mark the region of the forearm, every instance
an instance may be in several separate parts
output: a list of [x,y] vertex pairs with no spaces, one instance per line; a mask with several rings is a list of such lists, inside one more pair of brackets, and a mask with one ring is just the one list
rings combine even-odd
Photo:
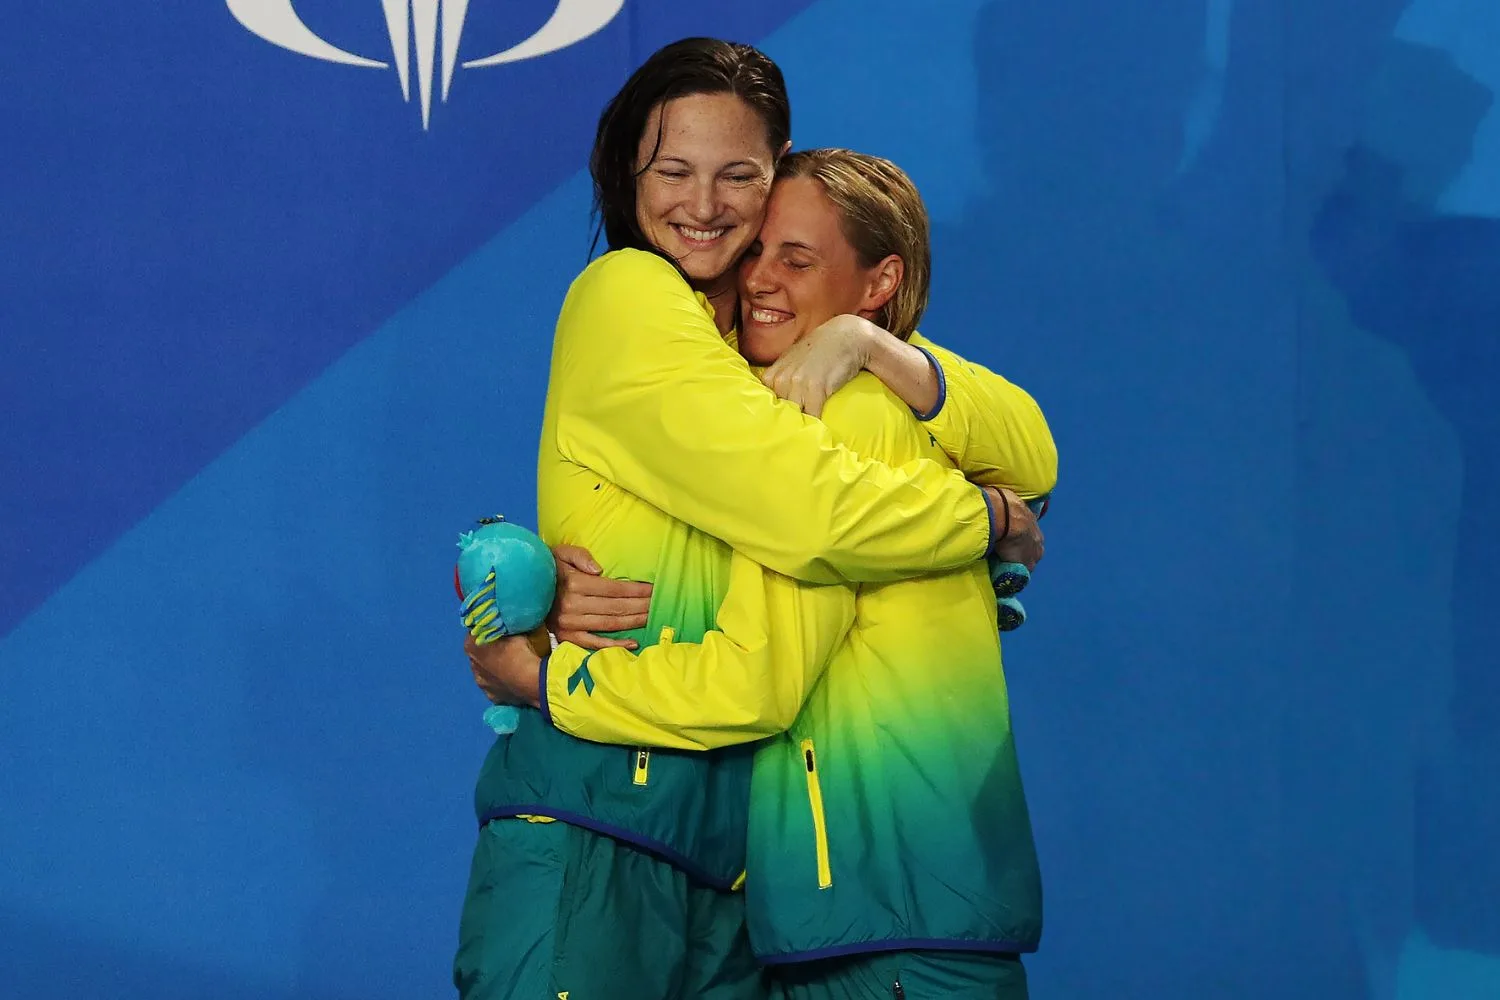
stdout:
[[[565,642],[549,658],[543,675],[541,708],[553,726],[575,737],[599,743],[703,751],[755,741],[784,731],[795,717],[795,705],[783,697],[767,673],[761,685],[745,682],[760,670],[737,671],[733,666],[758,659],[757,650],[740,646],[717,632],[708,634],[702,643],[672,643],[647,647],[638,654],[616,647],[588,653]],[[733,680],[726,684],[718,669],[728,665]]]
[[869,356],[865,368],[877,378],[920,417],[926,417],[936,412],[940,400],[942,385],[937,366],[926,352],[876,327],[870,339]]
[[554,726],[572,735],[597,742],[703,750],[754,741],[784,731],[794,721],[806,696],[854,621],[854,589],[844,585],[809,585],[772,572],[737,554],[731,563],[729,587],[716,619],[718,627],[696,642],[661,641],[636,653],[614,647],[591,653],[565,642],[552,652],[541,681],[541,706]]

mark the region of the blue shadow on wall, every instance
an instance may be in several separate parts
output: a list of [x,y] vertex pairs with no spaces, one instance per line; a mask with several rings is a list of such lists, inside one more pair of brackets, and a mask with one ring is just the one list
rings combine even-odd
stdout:
[[[1342,175],[1324,203],[1313,232],[1314,252],[1358,325],[1400,347],[1431,401],[1456,432],[1462,455],[1462,491],[1452,572],[1452,677],[1444,708],[1447,723],[1427,750],[1417,794],[1417,903],[1419,922],[1436,943],[1458,948],[1495,950],[1500,941],[1500,791],[1500,616],[1493,610],[1500,585],[1500,414],[1495,393],[1500,364],[1500,219],[1444,215],[1435,202],[1470,161],[1473,137],[1495,95],[1438,50],[1397,42],[1388,51],[1372,97],[1366,135],[1347,151]],[[1447,659],[1435,643],[1434,667]],[[1417,483],[1399,483],[1396,488],[1418,490]],[[1431,685],[1437,675],[1412,680]]]
[[1283,40],[1271,11],[1179,0],[1148,4],[1038,4],[1007,0],[984,6],[976,33],[980,99],[979,135],[991,193],[957,226],[939,227],[932,328],[981,329],[965,346],[1035,390],[1051,415],[1063,455],[1062,482],[1048,522],[1053,548],[1037,586],[1035,620],[1005,646],[1016,724],[1043,860],[1050,927],[1033,976],[1037,996],[1362,998],[1371,995],[1357,936],[1339,892],[1340,873],[1321,874],[1284,829],[1290,823],[1281,776],[1286,617],[1294,604],[1295,544],[1263,512],[1296,507],[1297,305],[1287,286],[1287,244],[1276,219],[1288,195],[1274,160],[1283,120],[1243,90],[1268,76]]
[[[1484,793],[1500,769],[1496,617],[1485,610],[1500,594],[1493,523],[1500,440],[1485,390],[1500,378],[1496,220],[1436,218],[1432,199],[1469,159],[1470,139],[1491,95],[1437,53],[1412,51],[1391,38],[1405,5],[1044,4],[988,3],[976,30],[980,143],[990,191],[958,226],[939,227],[931,328],[1034,388],[1048,407],[1064,451],[1063,484],[1051,523],[1057,543],[1042,580],[1061,602],[1007,644],[1018,730],[1043,851],[1051,922],[1034,981],[1045,995],[1413,999],[1500,995],[1500,796]],[[1357,175],[1371,166],[1359,134],[1385,116],[1422,127],[1400,148],[1413,173],[1424,168],[1425,204]],[[1450,425],[1462,441],[1461,469],[1446,448]],[[1412,353],[1409,368],[1371,334]]]

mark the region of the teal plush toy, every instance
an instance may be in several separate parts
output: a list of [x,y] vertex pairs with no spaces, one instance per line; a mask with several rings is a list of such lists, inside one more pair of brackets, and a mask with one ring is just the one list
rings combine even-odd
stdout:
[[[529,634],[543,623],[555,597],[556,573],[552,553],[535,533],[497,517],[480,519],[478,529],[460,535],[458,545],[460,552],[455,569],[455,588],[462,603],[461,612],[465,626],[481,646],[504,637]],[[498,734],[513,733],[519,721],[519,708],[494,704],[485,712],[484,721]]]
[[[1002,632],[1013,631],[1025,623],[1027,616],[1024,606],[1017,597],[1030,581],[1030,572],[1023,564],[1001,561],[992,556],[988,560],[988,568],[997,599],[998,629]],[[1046,514],[1051,497],[1043,497],[1027,503],[1028,507],[1039,520]]]

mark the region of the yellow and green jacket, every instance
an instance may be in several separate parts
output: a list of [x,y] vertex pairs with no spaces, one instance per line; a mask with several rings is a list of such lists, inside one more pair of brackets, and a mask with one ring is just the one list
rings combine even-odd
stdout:
[[[975,565],[993,544],[994,517],[982,495],[949,461],[880,462],[841,446],[826,425],[776,398],[717,331],[709,308],[669,263],[651,254],[627,250],[608,254],[591,264],[569,290],[557,327],[538,464],[540,534],[550,544],[584,545],[610,577],[653,583],[651,621],[632,636],[647,650],[701,643],[730,655],[720,609],[730,591],[760,588],[765,605],[764,640],[734,649],[760,662],[819,664],[805,642],[803,590],[848,607],[851,582],[883,582]],[[703,753],[686,748],[647,750],[653,741],[625,739],[633,747],[607,746],[565,734],[573,708],[597,697],[600,707],[629,695],[631,682],[618,650],[588,653],[565,643],[543,665],[544,711],[524,714],[515,733],[497,740],[481,772],[475,803],[481,823],[512,816],[550,817],[584,826],[652,851],[708,884],[728,887],[744,871],[752,745],[738,745]],[[1009,383],[925,342],[944,375],[944,398],[925,424],[936,457],[949,456],[980,479],[1036,496],[1051,489],[1056,453],[1034,401]],[[716,672],[712,661],[701,661],[705,678]],[[788,705],[781,729],[796,714]]]
[[[902,581],[836,585],[802,584],[766,571],[736,553],[717,630],[698,643],[661,644],[638,655],[613,650],[589,658],[593,694],[548,683],[548,707],[556,726],[591,740],[716,751],[757,740],[751,787],[746,886],[752,946],[765,963],[793,962],[880,950],[959,949],[1011,953],[1035,950],[1042,930],[1040,876],[1010,722],[991,582],[982,563]],[[823,418],[838,440],[862,455],[900,464],[918,457],[950,465],[945,452],[901,403],[870,375],[861,375],[829,401]],[[785,598],[796,613],[772,609]]]

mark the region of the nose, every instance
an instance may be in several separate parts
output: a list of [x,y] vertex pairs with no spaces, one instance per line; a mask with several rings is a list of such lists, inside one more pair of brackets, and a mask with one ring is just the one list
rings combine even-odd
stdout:
[[717,196],[717,185],[711,180],[696,179],[685,206],[693,222],[705,225],[712,223],[719,214],[719,200]]
[[742,274],[745,292],[753,296],[771,293],[776,287],[769,254],[762,252],[759,256],[745,258]]

